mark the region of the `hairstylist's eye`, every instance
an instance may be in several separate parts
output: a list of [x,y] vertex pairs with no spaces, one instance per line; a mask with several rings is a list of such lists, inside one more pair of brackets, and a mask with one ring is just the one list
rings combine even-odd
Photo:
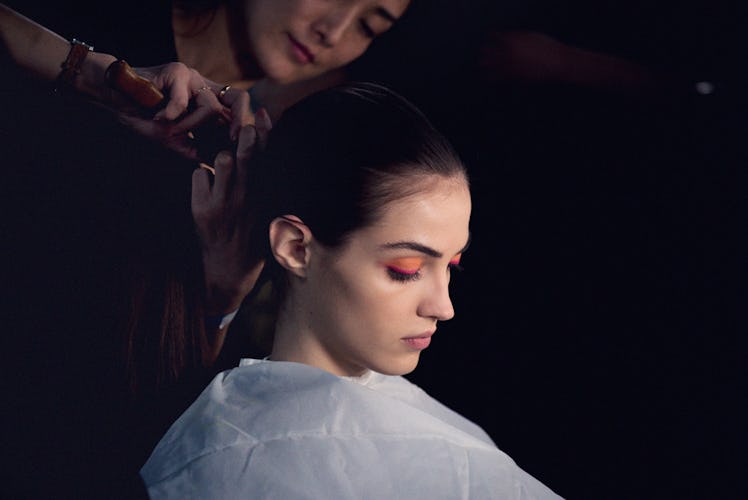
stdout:
[[363,34],[368,38],[372,39],[376,38],[377,35],[372,28],[368,25],[366,21],[362,20],[359,23],[360,28]]

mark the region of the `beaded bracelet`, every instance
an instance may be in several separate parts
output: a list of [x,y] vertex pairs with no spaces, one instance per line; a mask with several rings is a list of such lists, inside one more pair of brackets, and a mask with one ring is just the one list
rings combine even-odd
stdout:
[[73,38],[70,43],[71,47],[66,59],[61,65],[61,71],[56,80],[55,91],[65,88],[72,88],[76,77],[80,74],[82,64],[89,52],[93,51],[93,47],[77,39]]

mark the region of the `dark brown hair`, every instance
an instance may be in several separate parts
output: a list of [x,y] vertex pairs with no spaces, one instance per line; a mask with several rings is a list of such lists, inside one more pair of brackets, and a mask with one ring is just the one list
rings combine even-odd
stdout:
[[341,245],[352,232],[375,222],[386,203],[411,195],[418,186],[412,181],[431,175],[467,179],[466,168],[449,142],[414,105],[392,90],[374,83],[353,82],[340,85],[314,94],[288,109],[271,131],[266,150],[257,160],[251,188],[258,203],[258,240],[267,243],[267,226],[275,217],[292,214],[301,218],[320,243],[332,247]]

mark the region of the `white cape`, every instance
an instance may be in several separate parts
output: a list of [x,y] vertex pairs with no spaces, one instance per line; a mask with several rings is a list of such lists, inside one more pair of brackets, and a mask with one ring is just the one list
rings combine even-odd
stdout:
[[516,465],[512,459],[500,451],[481,428],[441,404],[406,379],[371,372],[360,378],[339,377],[319,369],[299,363],[245,360],[240,367],[219,374],[161,440],[140,472],[152,498],[245,499],[538,499],[561,498]]

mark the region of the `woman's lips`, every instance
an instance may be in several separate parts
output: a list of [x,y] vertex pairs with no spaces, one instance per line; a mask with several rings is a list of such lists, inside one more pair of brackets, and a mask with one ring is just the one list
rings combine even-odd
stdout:
[[288,34],[288,37],[291,44],[292,53],[294,57],[300,64],[305,64],[314,63],[315,57],[309,49],[304,45],[295,39],[292,35]]
[[414,349],[418,350],[422,350],[426,348],[430,345],[432,333],[429,333],[418,336],[412,337],[407,337],[402,339],[407,345]]

